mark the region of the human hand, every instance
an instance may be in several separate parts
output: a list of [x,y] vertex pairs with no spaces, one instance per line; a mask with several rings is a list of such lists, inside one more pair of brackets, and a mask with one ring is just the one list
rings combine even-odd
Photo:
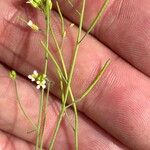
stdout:
[[[149,10],[150,2],[147,0],[122,1],[111,1],[109,6],[102,20],[96,27],[91,36],[88,36],[82,44],[79,53],[73,83],[73,90],[75,97],[79,97],[94,78],[101,67],[109,57],[111,60],[111,64],[98,84],[86,99],[78,104],[79,114],[79,149],[118,150],[126,149],[143,150],[149,150],[150,148],[150,96],[150,79],[149,81],[150,71],[149,67],[150,63],[149,40],[150,35],[149,22]],[[18,71],[20,75],[17,80],[19,88],[18,92],[28,114],[36,121],[38,113],[38,107],[39,93],[35,90],[35,86],[27,80],[26,76],[31,73],[34,69],[42,70],[42,64],[44,56],[41,46],[38,42],[43,36],[42,34],[33,32],[19,23],[17,18],[19,15],[34,18],[42,27],[44,25],[38,12],[32,12],[28,6],[24,5],[18,0],[6,0],[0,2],[1,11],[0,14],[0,60],[1,64],[0,69],[0,125],[1,132],[0,141],[2,148],[7,149],[33,149],[35,138],[34,132],[28,134],[25,132],[33,129],[24,118],[17,105],[13,85],[8,77],[9,68],[6,65]],[[55,124],[59,106],[59,94],[57,80],[52,64],[50,64],[49,71],[49,75],[52,81],[54,81],[54,86],[50,94],[50,102],[48,109],[44,145],[46,150],[48,146],[48,140],[51,136]],[[68,20],[66,18],[67,37],[65,41],[64,51],[66,64],[70,64],[72,54],[72,50],[77,31],[77,27],[70,28],[71,22],[78,23],[78,18],[74,11],[71,13],[72,8],[62,0],[61,5],[64,14]],[[55,149],[73,149],[72,130],[66,120],[64,120],[55,145]],[[93,1],[87,0],[87,6],[84,27],[85,31],[100,8],[99,4],[104,2],[97,0]],[[53,12],[53,20],[57,35],[59,37],[59,26],[57,13]],[[72,109],[69,109],[70,118],[73,114]],[[80,1],[74,4],[78,9]],[[54,47],[51,41],[50,42],[51,47]],[[8,136],[12,138],[9,139],[5,138]]]

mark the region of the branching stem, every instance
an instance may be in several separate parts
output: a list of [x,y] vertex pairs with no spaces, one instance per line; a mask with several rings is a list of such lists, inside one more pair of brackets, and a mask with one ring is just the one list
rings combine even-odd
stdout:
[[[44,97],[45,92],[43,88],[41,92],[40,105],[39,113],[38,124],[37,136],[36,143],[36,150],[38,150],[40,146],[40,150],[42,150],[43,144],[43,140],[45,124],[43,121],[44,121],[45,115],[43,112],[45,112],[46,107],[43,105],[48,103],[45,101],[47,101]],[[49,0],[46,0],[45,14],[46,28],[46,47],[48,50],[49,46],[49,41],[50,25],[49,27],[50,23],[50,7]],[[46,51],[45,56],[45,61],[44,74],[47,75],[48,65],[48,55]]]

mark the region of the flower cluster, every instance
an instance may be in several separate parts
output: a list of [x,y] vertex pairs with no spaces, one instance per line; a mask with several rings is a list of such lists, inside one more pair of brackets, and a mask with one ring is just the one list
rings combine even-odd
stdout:
[[35,87],[38,89],[40,89],[40,86],[43,90],[44,89],[46,88],[47,78],[45,74],[39,74],[35,69],[31,75],[28,75],[28,77],[32,82],[36,82],[37,86]]

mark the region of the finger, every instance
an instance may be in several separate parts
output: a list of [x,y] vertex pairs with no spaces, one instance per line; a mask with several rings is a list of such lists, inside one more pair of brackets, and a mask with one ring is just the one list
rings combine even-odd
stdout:
[[6,133],[2,131],[0,131],[0,149],[3,150],[18,150],[22,149],[27,150],[34,150],[35,146],[32,144],[16,137],[10,134]]
[[[98,39],[106,45],[112,50],[130,63],[137,68],[143,72],[147,75],[150,76],[150,58],[149,60],[150,55],[149,46],[150,48],[149,39],[150,35],[150,31],[149,26],[150,26],[149,17],[149,7],[148,7],[150,4],[149,0],[143,0],[145,1],[137,0],[131,1],[119,0],[121,1],[114,0],[110,0],[110,3],[105,14],[92,33]],[[59,0],[62,10],[63,14],[73,22],[77,23],[78,25],[79,21],[79,16],[76,12],[76,9],[79,10],[83,1],[77,0],[71,1],[73,4],[73,8],[70,6],[68,2],[63,0]],[[87,30],[92,20],[97,14],[105,0],[95,0],[94,2],[91,0],[87,0],[86,3],[86,8],[84,25],[84,29]]]
[[[141,116],[141,112],[143,114],[147,114],[147,108],[150,107],[148,99],[149,99],[149,93],[147,89],[149,89],[149,79],[118,57],[112,52],[101,44],[89,36],[81,47],[78,57],[78,61],[76,67],[73,84],[72,83],[74,95],[78,98],[92,81],[96,75],[98,71],[100,66],[109,58],[111,59],[111,65],[107,71],[102,79],[103,82],[99,82],[97,86],[85,101],[85,103],[80,105],[79,108],[85,114],[96,122],[102,127],[122,142],[127,145],[133,148],[149,149],[150,144],[146,141],[149,137],[149,127],[145,124],[149,124],[149,117],[145,116],[146,115]],[[27,74],[37,67],[40,71],[43,67],[41,63],[44,61],[44,55],[38,47],[38,42],[42,37],[40,34],[30,33],[32,35],[25,37],[25,35],[30,32],[18,29],[14,24],[8,24],[7,29],[3,37],[5,40],[2,44],[3,52],[4,55],[0,55],[0,59],[8,65],[14,67],[23,74]],[[70,60],[72,53],[71,49],[76,36],[77,28],[67,28],[68,34],[68,38],[66,38],[66,43],[70,43],[64,46],[65,59],[67,66],[69,69]],[[58,86],[54,69],[50,64],[49,67],[49,74],[52,79],[56,84],[52,89],[54,94],[58,96],[59,90],[58,92],[59,87]],[[31,40],[27,47],[22,46],[22,51],[26,51],[23,55],[18,48],[15,47],[20,46],[22,41],[24,43],[25,39],[26,39]],[[54,17],[54,25],[57,29],[57,35],[59,35],[58,19],[56,13]],[[24,40],[20,40],[22,35],[24,36]],[[13,31],[13,35],[11,35],[9,31]],[[11,39],[9,43],[6,39]],[[42,20],[40,20],[40,24],[42,25]],[[98,107],[95,110],[95,104]],[[135,113],[134,113],[130,110],[135,110]],[[42,19],[38,15],[38,19]],[[117,111],[116,110],[116,105],[118,106]],[[125,93],[122,96],[122,91]],[[131,131],[131,124],[133,129]],[[52,43],[49,44],[53,47]],[[109,105],[111,107],[105,107]],[[109,118],[110,122],[107,122]],[[146,131],[143,133],[142,131]]]
[[[0,128],[5,131],[29,142],[35,143],[35,133],[33,132],[27,134],[27,131],[32,131],[33,128],[24,117],[17,105],[16,101],[16,97],[13,85],[8,77],[8,72],[1,64],[0,69],[1,74],[0,81],[0,111],[1,109],[0,118]],[[108,150],[111,149],[119,150],[126,149],[123,145],[118,142],[89,120],[80,113],[79,114],[79,147],[87,149],[96,149],[94,148],[100,149],[100,148]],[[18,76],[17,79],[17,83],[18,93],[23,106],[26,112],[32,119],[36,125],[38,112],[39,91],[35,91],[35,86],[30,83],[26,81],[22,78]],[[48,148],[49,140],[52,135],[52,133],[56,124],[56,121],[60,107],[60,103],[53,97],[50,98],[50,103],[48,106],[47,119],[46,124],[46,128],[44,132],[44,144],[45,148]],[[73,131],[68,122],[68,120],[64,119],[57,139],[56,144],[54,149],[61,150],[62,148],[66,149],[73,149]],[[69,114],[69,118],[71,125],[73,122],[73,114],[70,109],[68,113]]]

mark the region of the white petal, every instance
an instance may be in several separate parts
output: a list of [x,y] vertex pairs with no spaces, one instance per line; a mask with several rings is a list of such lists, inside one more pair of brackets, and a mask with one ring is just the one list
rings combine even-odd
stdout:
[[39,84],[42,82],[38,81],[35,83]]
[[27,78],[32,79],[32,76],[30,75],[27,76],[29,77]]
[[27,24],[27,25],[31,27],[33,24],[33,23],[30,19]]
[[35,81],[35,78],[32,78],[31,81]]
[[40,89],[40,85],[37,85],[36,88],[39,89]]
[[35,76],[38,76],[38,74],[37,70],[34,70],[33,73]]

